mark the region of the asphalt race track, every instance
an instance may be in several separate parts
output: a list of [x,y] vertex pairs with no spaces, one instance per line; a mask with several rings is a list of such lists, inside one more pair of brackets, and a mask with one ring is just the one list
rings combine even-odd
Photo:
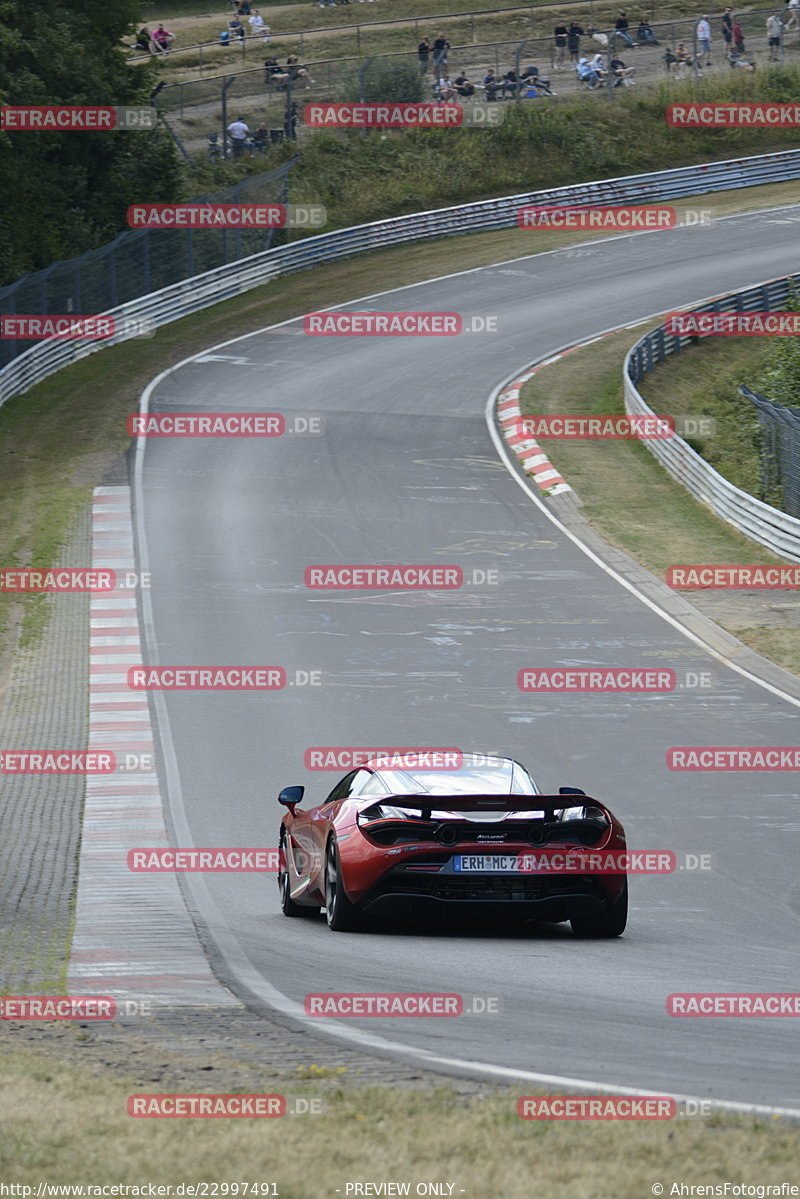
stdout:
[[[303,754],[310,746],[452,746],[506,753],[528,764],[543,791],[574,784],[608,803],[625,823],[632,847],[715,854],[715,870],[630,879],[632,907],[627,934],[616,942],[579,942],[565,925],[529,931],[499,926],[332,934],[322,919],[286,920],[280,912],[274,875],[187,875],[192,898],[212,936],[215,963],[245,998],[256,995],[297,1013],[307,991],[444,992],[500,997],[502,1014],[441,1019],[347,1020],[345,1030],[446,1059],[622,1087],[797,1109],[797,1020],[669,1017],[664,1002],[670,992],[788,991],[797,988],[800,887],[797,873],[798,789],[790,773],[672,773],[664,761],[672,745],[793,745],[798,708],[722,665],[642,603],[563,535],[528,497],[498,457],[483,416],[489,393],[513,372],[565,345],[665,310],[797,270],[799,208],[726,219],[708,226],[624,237],[458,274],[346,306],[354,310],[447,311],[497,317],[499,332],[453,337],[313,338],[296,322],[214,348],[156,380],[148,399],[151,411],[260,411],[323,415],[325,435],[254,439],[162,438],[143,442],[137,494],[140,563],[154,575],[147,634],[151,660],[164,665],[266,665],[323,673],[325,683],[268,693],[165,693],[156,704],[174,829],[183,845],[277,846],[280,786],[305,783],[309,806],[322,800],[340,774],[307,772]],[[517,671],[524,666],[654,666],[712,673],[713,687],[658,695],[526,695],[517,690]],[[435,592],[311,591],[302,582],[309,564],[395,562],[499,570],[499,584]]]

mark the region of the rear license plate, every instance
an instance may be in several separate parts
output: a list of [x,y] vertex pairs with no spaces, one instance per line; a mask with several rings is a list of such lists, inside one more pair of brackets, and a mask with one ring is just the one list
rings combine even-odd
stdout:
[[520,871],[520,864],[519,855],[499,854],[479,855],[456,855],[454,859],[454,868],[456,872],[475,873],[516,873]]

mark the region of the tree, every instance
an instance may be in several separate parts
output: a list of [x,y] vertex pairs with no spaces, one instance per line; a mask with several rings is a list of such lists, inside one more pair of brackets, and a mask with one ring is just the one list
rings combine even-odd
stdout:
[[[138,198],[157,203],[182,198],[181,170],[173,144],[164,129],[138,132],[0,132],[0,191],[5,198],[0,223],[0,283],[9,283],[24,274],[101,245],[126,228],[125,212]],[[133,30],[138,16],[138,0],[47,0],[46,4],[27,4],[17,0],[0,0],[0,102],[4,105],[148,105],[152,81],[152,68],[127,65],[119,39]]]

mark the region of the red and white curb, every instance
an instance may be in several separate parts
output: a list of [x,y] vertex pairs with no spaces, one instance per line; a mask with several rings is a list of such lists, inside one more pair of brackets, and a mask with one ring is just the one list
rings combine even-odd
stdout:
[[616,331],[609,331],[578,345],[572,346],[541,361],[511,382],[498,395],[496,407],[498,421],[502,435],[517,457],[528,474],[532,476],[541,490],[550,495],[555,495],[573,490],[552,464],[535,439],[523,435],[519,430],[519,423],[522,417],[519,402],[519,396],[523,384],[545,367],[551,365],[567,355],[603,339]]
[[521,463],[523,468],[546,494],[554,495],[573,491],[549,460],[536,440],[521,433],[519,427],[521,416],[519,397],[522,385],[543,367],[556,360],[560,355],[538,364],[505,387],[498,397],[497,414],[502,435]]
[[[160,1005],[240,1005],[214,978],[174,874],[132,872],[127,868],[127,852],[133,847],[168,847],[160,786],[155,767],[153,735],[146,693],[128,691],[126,675],[129,667],[142,664],[136,591],[120,588],[112,593],[93,593],[90,604],[90,702],[89,751],[113,751],[118,762],[114,774],[87,775],[74,934],[68,976],[69,994],[107,994],[119,1000],[147,1001]],[[92,567],[115,570],[119,581],[135,568],[129,487],[99,487],[93,493]]]

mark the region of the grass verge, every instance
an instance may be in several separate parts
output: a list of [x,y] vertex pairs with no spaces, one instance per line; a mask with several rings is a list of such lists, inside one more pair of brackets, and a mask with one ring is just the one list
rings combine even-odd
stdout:
[[[281,1199],[316,1199],[345,1193],[346,1182],[363,1179],[408,1181],[413,1195],[418,1181],[452,1184],[452,1194],[497,1195],[507,1199],[528,1199],[532,1192],[586,1199],[612,1193],[619,1199],[639,1199],[660,1182],[668,1195],[674,1178],[693,1181],[728,1179],[780,1185],[796,1163],[798,1134],[795,1125],[728,1116],[677,1119],[667,1123],[651,1121],[522,1121],[516,1115],[516,1101],[526,1088],[484,1088],[480,1094],[465,1095],[449,1084],[430,1089],[362,1085],[324,1077],[328,1071],[301,1085],[286,1072],[254,1068],[244,1090],[323,1100],[322,1114],[272,1120],[236,1119],[186,1120],[131,1119],[125,1112],[128,1094],[147,1092],[222,1093],[227,1089],[216,1072],[185,1075],[179,1088],[163,1085],[164,1049],[149,1062],[139,1059],[140,1076],[116,1077],[102,1066],[96,1070],[36,1052],[7,1052],[0,1068],[0,1111],[4,1124],[0,1171],[18,1183],[142,1184],[211,1181],[274,1182]],[[155,1066],[159,1086],[148,1077]]]
[[[754,564],[781,561],[722,521],[675,482],[642,444],[636,441],[561,441],[541,438],[540,445],[581,498],[585,518],[611,543],[626,552],[661,579],[669,566],[681,563],[731,563]],[[610,414],[623,413],[622,360],[633,341],[658,322],[654,321],[634,331],[624,330],[546,366],[522,387],[521,408],[524,415],[549,412]],[[795,593],[715,593],[688,591],[689,600],[753,649],[794,673],[800,674],[800,627],[780,627],[800,623],[800,604],[791,603]],[[750,354],[756,362],[764,347],[722,346],[705,344],[661,366],[655,384],[649,374],[640,389],[660,413],[710,413],[719,417],[719,410],[706,402],[722,371],[732,380],[744,368]],[[744,474],[742,439],[723,432],[725,444],[718,457]]]

